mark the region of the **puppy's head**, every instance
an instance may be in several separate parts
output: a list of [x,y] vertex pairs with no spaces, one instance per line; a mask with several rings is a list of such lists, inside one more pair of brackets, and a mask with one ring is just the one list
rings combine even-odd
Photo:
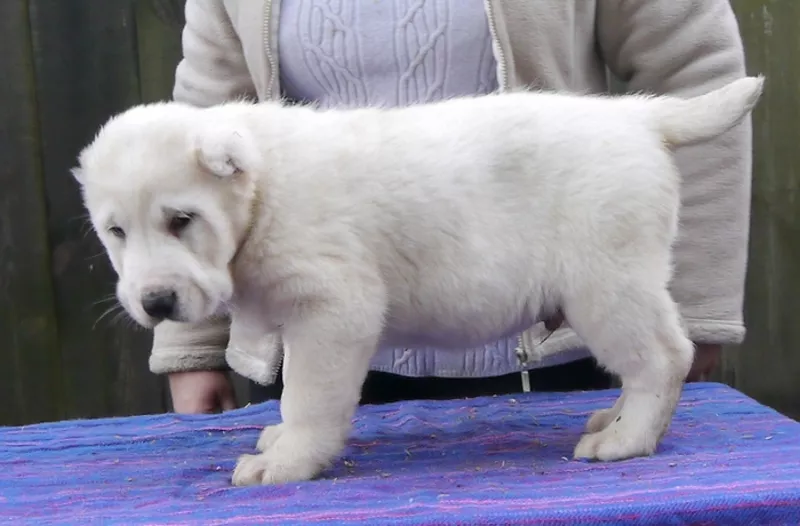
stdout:
[[135,320],[145,327],[151,327],[163,320],[196,322],[218,313],[234,293],[229,266],[254,219],[253,206],[257,198],[255,175],[261,165],[258,149],[243,121],[237,118],[233,107],[198,109],[174,103],[162,103],[136,107],[111,119],[79,156],[79,165],[72,172],[80,184],[92,224],[107,252],[118,277],[117,294],[121,304]]

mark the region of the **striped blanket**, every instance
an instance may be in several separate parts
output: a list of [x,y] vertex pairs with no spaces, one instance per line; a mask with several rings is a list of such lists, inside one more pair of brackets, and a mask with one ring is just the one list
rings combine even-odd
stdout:
[[414,402],[362,408],[357,417],[354,434],[342,459],[319,481],[270,487],[232,488],[229,481],[237,455],[253,450],[261,426],[278,421],[277,404],[270,402],[215,416],[166,415],[82,421],[0,428],[0,524],[64,525],[119,524],[406,524],[669,525],[698,524],[745,525],[800,525],[800,425],[719,383],[688,386],[671,429],[654,457],[611,463],[571,461],[570,455],[590,411],[611,405],[618,392],[524,395],[441,402]]

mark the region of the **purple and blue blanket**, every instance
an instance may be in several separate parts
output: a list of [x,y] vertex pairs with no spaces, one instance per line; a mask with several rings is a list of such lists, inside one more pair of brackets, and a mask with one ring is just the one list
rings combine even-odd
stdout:
[[560,394],[533,394],[441,402],[414,402],[361,408],[346,455],[320,481],[271,487],[232,488],[229,481],[237,456],[252,451],[262,426],[278,421],[277,403],[265,403],[220,415],[191,417],[167,415],[67,422],[0,429],[0,523],[43,525],[236,524],[337,524],[356,523],[422,525],[522,524],[551,525],[800,525],[800,425],[732,389],[718,384],[698,384],[687,387],[672,427],[655,456],[614,463],[588,463],[569,459],[590,411],[612,405],[618,391]]

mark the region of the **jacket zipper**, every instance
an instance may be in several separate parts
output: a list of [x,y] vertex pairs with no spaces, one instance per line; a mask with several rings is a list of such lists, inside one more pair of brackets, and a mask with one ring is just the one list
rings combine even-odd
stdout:
[[271,385],[277,382],[279,374],[281,373],[281,368],[284,362],[285,356],[282,339],[278,344],[279,348],[277,352],[278,356],[271,370],[271,374],[272,382],[269,384]]
[[[495,50],[498,69],[498,85],[501,91],[506,91],[508,88],[508,75],[507,64],[505,54],[498,36],[493,0],[485,0],[484,4],[489,27]],[[518,358],[519,364],[523,369],[521,373],[522,386],[523,392],[528,392],[531,390],[529,374],[524,368],[527,363],[523,361],[523,357],[529,354],[523,333],[517,336],[517,345],[514,350],[515,356]]]
[[273,0],[265,0],[264,4],[263,21],[263,45],[265,50],[270,71],[265,94],[265,100],[269,100],[273,99],[273,92],[275,81],[277,74],[277,64],[274,57],[272,45],[272,33],[271,29],[272,17],[272,6]]
[[[263,26],[262,30],[264,50],[267,56],[268,64],[270,71],[265,92],[265,100],[272,100],[275,82],[278,74],[276,61],[274,57],[274,52],[272,44],[272,33],[271,29],[273,8],[272,10],[273,1],[280,1],[278,0],[265,0],[263,14]],[[272,384],[276,383],[285,359],[285,353],[282,340],[278,344],[279,346],[277,358],[271,369]]]
[[496,53],[496,59],[498,67],[498,84],[501,92],[508,90],[508,75],[505,55],[500,42],[498,36],[493,0],[485,0],[484,4],[489,27],[494,46]]

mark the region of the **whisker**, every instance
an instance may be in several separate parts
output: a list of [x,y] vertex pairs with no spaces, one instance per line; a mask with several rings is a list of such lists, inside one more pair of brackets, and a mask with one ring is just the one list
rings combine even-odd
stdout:
[[67,220],[67,223],[71,226],[72,224],[77,222],[80,223],[80,227],[79,231],[82,237],[86,237],[87,233],[93,231],[90,217],[88,213],[84,213],[77,216],[72,217]]
[[83,239],[85,239],[94,232],[94,227],[88,214],[86,214],[78,218],[75,218],[75,220],[80,220],[81,222],[80,232]]
[[112,293],[92,303],[91,306],[94,307],[98,306],[104,303],[106,303],[110,301],[117,301],[116,295]]
[[145,329],[141,325],[128,315],[127,311],[124,310],[115,317],[115,321],[122,324],[122,327],[133,332],[141,332]]
[[122,307],[122,305],[115,304],[105,310],[97,319],[92,326],[92,330],[95,330],[100,322],[111,314],[118,312]]

